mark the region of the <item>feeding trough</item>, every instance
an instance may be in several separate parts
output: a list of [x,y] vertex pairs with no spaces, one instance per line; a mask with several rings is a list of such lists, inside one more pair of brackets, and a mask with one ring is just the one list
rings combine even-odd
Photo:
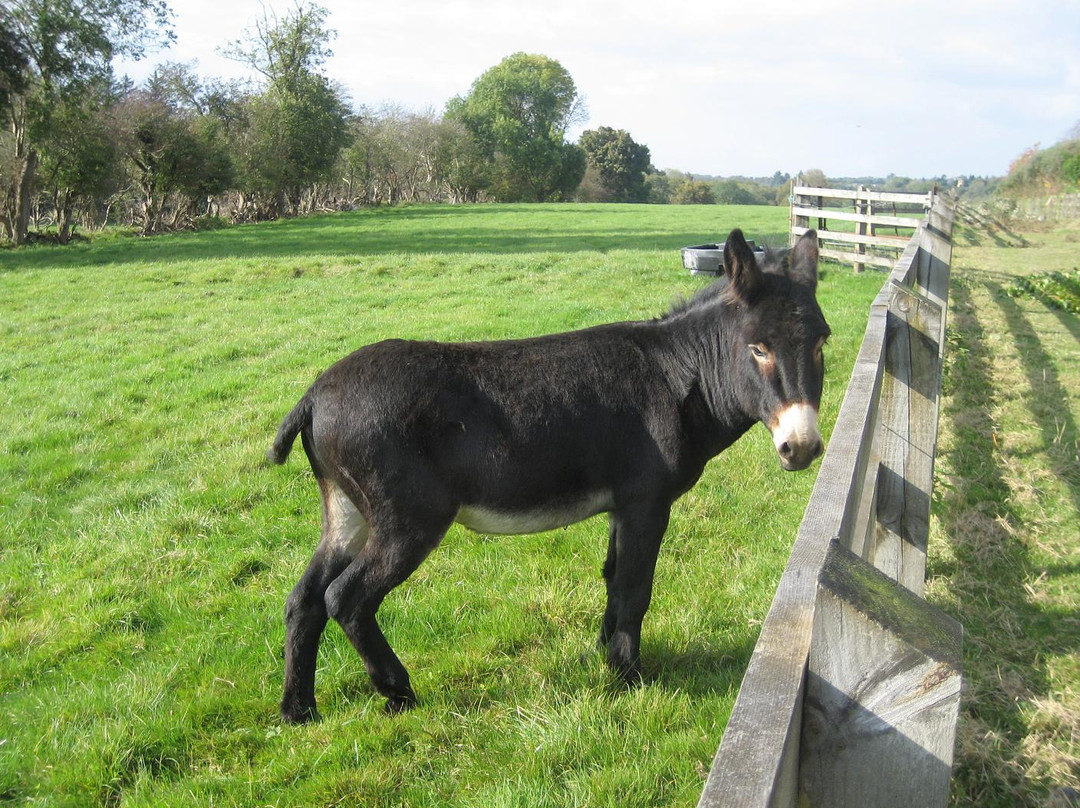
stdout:
[[[725,243],[721,242],[690,247],[685,247],[681,250],[683,266],[693,274],[708,275],[717,275],[722,273],[724,265],[723,258]],[[759,262],[764,256],[764,251],[757,248],[753,240],[747,241]]]

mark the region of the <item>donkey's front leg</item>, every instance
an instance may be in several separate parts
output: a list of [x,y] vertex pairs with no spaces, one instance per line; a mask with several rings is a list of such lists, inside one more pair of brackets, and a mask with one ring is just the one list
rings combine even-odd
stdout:
[[609,666],[630,685],[640,681],[640,638],[642,621],[650,603],[655,566],[661,542],[669,520],[670,505],[665,503],[616,510],[611,516],[611,532],[608,559],[605,565],[605,576],[608,582],[608,606],[601,637],[609,633],[607,659]]

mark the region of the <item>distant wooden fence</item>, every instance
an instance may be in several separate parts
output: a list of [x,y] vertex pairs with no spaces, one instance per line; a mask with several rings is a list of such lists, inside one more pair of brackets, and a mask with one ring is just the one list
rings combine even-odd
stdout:
[[[812,228],[818,231],[820,248],[823,256],[855,265],[856,271],[862,271],[866,264],[891,269],[906,246],[919,223],[925,221],[932,204],[934,193],[916,194],[872,191],[860,187],[856,190],[807,187],[796,184],[792,186],[790,210],[791,232],[793,240]],[[830,221],[839,224],[839,228],[830,225]]]
[[702,794],[698,808],[846,806],[921,808],[946,805],[961,687],[960,625],[923,600],[954,210],[949,202],[935,195],[927,222],[920,223],[872,306],[865,337],[809,503]]

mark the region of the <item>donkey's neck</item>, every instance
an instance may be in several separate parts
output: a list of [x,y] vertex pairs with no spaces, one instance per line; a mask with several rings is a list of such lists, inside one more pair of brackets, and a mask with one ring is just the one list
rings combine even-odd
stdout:
[[672,387],[684,402],[684,415],[690,419],[703,440],[718,444],[715,452],[722,450],[751,427],[756,418],[742,410],[735,386],[732,319],[727,310],[731,304],[717,300],[659,322],[664,370]]

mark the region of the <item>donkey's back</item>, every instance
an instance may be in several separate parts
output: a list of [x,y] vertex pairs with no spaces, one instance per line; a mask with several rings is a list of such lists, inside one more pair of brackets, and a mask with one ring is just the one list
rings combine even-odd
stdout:
[[[680,400],[670,387],[655,323],[624,323],[525,340],[456,344],[394,340],[368,346],[347,356],[322,374],[283,422],[269,456],[283,463],[297,434],[304,434],[304,446],[316,475],[342,487],[377,488],[390,479],[408,482],[414,491],[423,479],[422,500],[446,503],[444,517],[485,532],[524,533],[566,525],[613,507],[614,500],[672,484],[662,478],[680,463]],[[392,499],[396,488],[382,494]]]

